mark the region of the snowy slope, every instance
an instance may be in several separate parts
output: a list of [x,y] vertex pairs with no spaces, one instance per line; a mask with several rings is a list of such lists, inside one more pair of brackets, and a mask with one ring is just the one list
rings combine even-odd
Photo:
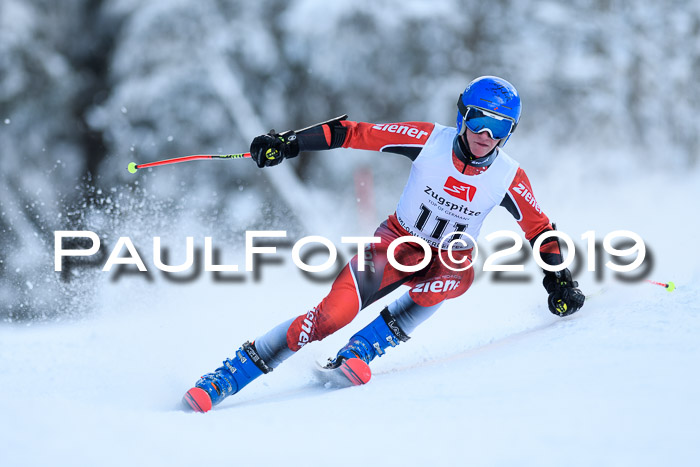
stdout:
[[[312,360],[332,355],[353,331],[372,319],[390,297],[363,311],[353,324],[323,342],[310,345],[284,365],[204,415],[183,412],[178,404],[183,392],[202,374],[212,370],[242,342],[319,302],[329,285],[306,282],[298,272],[286,267],[271,267],[261,283],[222,284],[201,280],[185,286],[159,281],[154,285],[134,278],[111,284],[106,277],[95,292],[96,313],[81,320],[37,325],[5,324],[0,327],[0,465],[188,465],[220,462],[224,465],[358,465],[388,463],[395,465],[699,465],[698,439],[700,364],[699,250],[691,233],[699,226],[681,203],[659,207],[658,195],[643,188],[650,185],[664,188],[665,199],[696,199],[700,193],[693,174],[683,181],[659,174],[639,182],[587,182],[565,199],[556,196],[556,180],[550,193],[538,190],[540,204],[575,237],[590,229],[604,233],[621,228],[637,231],[655,252],[654,280],[674,280],[679,288],[672,294],[650,284],[622,285],[606,274],[607,291],[591,299],[579,314],[559,320],[546,310],[544,291],[536,280],[529,284],[495,284],[483,276],[466,295],[450,302],[414,333],[412,340],[372,364],[376,374],[368,386],[330,391],[314,380]],[[507,215],[496,214],[484,232],[501,228],[518,229]],[[586,293],[596,292],[603,286],[584,272],[579,278]]]

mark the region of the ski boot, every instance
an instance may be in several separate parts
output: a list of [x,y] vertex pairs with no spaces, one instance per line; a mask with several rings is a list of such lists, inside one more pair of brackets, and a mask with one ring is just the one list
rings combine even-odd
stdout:
[[186,406],[197,412],[206,412],[229,396],[237,393],[246,385],[261,375],[273,371],[259,356],[253,344],[246,342],[241,347],[233,358],[224,360],[222,367],[218,368],[213,372],[202,376],[195,386],[184,395],[183,402]]
[[327,369],[340,369],[353,385],[367,384],[371,377],[371,372],[368,365],[374,358],[383,356],[387,347],[394,347],[408,340],[409,336],[402,331],[395,319],[385,307],[378,317],[357,333],[351,337],[348,343],[338,351],[337,356],[329,360],[325,367]]

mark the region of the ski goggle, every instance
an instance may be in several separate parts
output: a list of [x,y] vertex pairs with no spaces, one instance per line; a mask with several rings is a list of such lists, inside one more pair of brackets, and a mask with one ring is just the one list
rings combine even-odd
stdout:
[[514,129],[514,120],[476,107],[466,107],[466,112],[463,118],[463,130],[464,126],[474,133],[480,133],[486,131],[489,133],[492,139],[502,139],[508,137]]

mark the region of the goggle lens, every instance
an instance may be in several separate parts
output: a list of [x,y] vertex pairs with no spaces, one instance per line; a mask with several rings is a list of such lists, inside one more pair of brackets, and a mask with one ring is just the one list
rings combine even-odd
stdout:
[[514,122],[510,119],[486,112],[478,108],[473,107],[469,107],[464,118],[464,124],[469,130],[475,133],[479,133],[487,130],[493,139],[499,139],[506,138],[512,131]]

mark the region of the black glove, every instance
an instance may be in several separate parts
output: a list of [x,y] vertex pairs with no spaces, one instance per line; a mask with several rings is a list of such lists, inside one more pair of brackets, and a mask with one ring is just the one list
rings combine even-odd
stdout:
[[299,153],[299,146],[296,135],[294,131],[289,131],[279,134],[272,130],[268,134],[257,136],[252,142],[250,148],[251,157],[257,164],[259,168],[274,166],[282,162],[283,159],[296,157]]
[[548,306],[550,311],[557,316],[567,316],[576,312],[583,306],[585,300],[585,296],[578,288],[578,283],[572,279],[572,275],[567,268],[557,272],[545,272],[543,284],[549,295],[548,300]]

